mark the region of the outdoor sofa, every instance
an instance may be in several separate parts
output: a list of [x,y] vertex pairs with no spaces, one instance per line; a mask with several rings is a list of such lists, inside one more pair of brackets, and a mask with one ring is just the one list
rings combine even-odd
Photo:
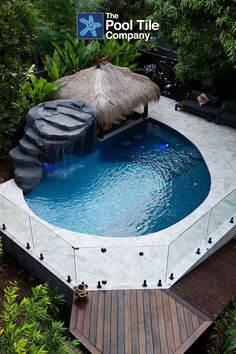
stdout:
[[223,105],[221,112],[217,115],[215,123],[218,124],[224,124],[229,125],[233,127],[236,127],[236,103],[234,102],[228,102]]
[[200,105],[197,98],[201,95],[202,95],[202,92],[196,90],[192,90],[189,96],[185,99],[175,104],[175,111],[179,108],[190,113],[192,113],[200,116],[207,119],[208,121],[212,121],[216,119],[217,115],[221,112],[220,107],[220,101],[219,97],[214,97],[211,93],[207,93],[206,95],[209,100],[209,101],[202,105]]

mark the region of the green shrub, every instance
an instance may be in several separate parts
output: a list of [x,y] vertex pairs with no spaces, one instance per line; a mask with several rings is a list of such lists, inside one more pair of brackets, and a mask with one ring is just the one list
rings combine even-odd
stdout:
[[29,107],[37,105],[39,103],[47,101],[53,98],[53,94],[63,86],[63,83],[57,84],[49,82],[45,79],[41,77],[39,78],[35,77],[34,75],[30,75],[29,79],[25,82],[21,84],[20,85],[20,96],[23,102],[27,102],[26,106],[28,102]]
[[36,30],[37,36],[33,48],[33,53],[37,56],[42,57],[47,54],[52,54],[53,50],[52,42],[55,42],[62,46],[66,38],[67,34],[74,35],[76,34],[76,15],[77,11],[82,12],[95,12],[100,10],[100,4],[101,0],[89,0],[91,1],[83,0],[32,0],[37,16]]
[[61,297],[51,296],[49,288],[45,285],[40,285],[32,289],[32,293],[31,297],[26,297],[20,301],[18,299],[18,293],[19,289],[16,284],[12,284],[5,289],[4,294],[3,309],[0,315],[2,326],[0,329],[0,344],[1,352],[7,354],[15,353],[30,354],[38,353],[39,354],[53,353],[62,354],[71,352],[66,344],[65,329],[62,322],[53,320],[51,313],[52,309],[60,303],[61,303]]
[[160,23],[159,35],[168,43],[169,47],[177,51],[178,63],[175,68],[176,77],[182,81],[192,81],[197,80],[205,87],[214,90],[215,86],[215,82],[220,82],[221,86],[227,76],[235,75],[236,65],[236,28],[235,24],[236,8],[236,1],[208,0],[181,0],[177,1],[173,0],[147,0],[154,5],[154,10],[150,18]]
[[221,354],[225,353],[229,354],[233,353],[236,348],[235,337],[236,339],[236,302],[235,297],[225,308],[222,312],[216,319],[214,323],[213,329],[209,335],[209,340],[207,344],[207,353],[212,354]]
[[20,83],[19,98],[14,104],[14,106],[22,116],[23,114],[25,117],[29,109],[33,107],[42,102],[49,101],[47,100],[53,99],[53,94],[63,86],[63,82],[58,84],[49,82],[45,79],[41,77],[39,78],[32,74],[34,66],[32,66],[28,71],[27,80],[22,83]]
[[19,83],[25,80],[25,63],[31,59],[30,49],[34,40],[35,26],[35,15],[29,0],[21,0],[17,1],[13,0],[5,0],[0,2],[0,53],[1,57],[0,64],[0,146],[0,159],[4,157],[8,151],[11,145],[13,137],[21,124],[23,118],[18,111],[14,108],[12,103],[18,99]]
[[100,58],[101,59],[110,55],[112,64],[128,67],[132,70],[137,70],[137,63],[134,63],[135,59],[140,55],[137,51],[136,45],[125,41],[120,44],[115,40],[104,41],[102,45],[97,41],[90,41],[87,43],[82,40],[78,40],[70,35],[69,34],[62,49],[58,44],[54,43],[53,44],[55,48],[52,56],[47,55],[44,62],[47,71],[51,80],[54,81],[65,75],[68,75],[89,67],[95,64],[96,58]]

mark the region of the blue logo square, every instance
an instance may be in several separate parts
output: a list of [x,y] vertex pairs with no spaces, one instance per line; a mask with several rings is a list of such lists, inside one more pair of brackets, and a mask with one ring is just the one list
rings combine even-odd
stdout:
[[80,39],[103,39],[104,33],[104,13],[100,13],[96,12],[92,13],[87,12],[85,13],[77,13],[77,38]]

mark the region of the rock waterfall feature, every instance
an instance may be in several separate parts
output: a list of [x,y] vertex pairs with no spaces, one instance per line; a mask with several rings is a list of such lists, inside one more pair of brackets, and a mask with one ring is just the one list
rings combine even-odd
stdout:
[[27,122],[23,138],[19,142],[19,146],[10,151],[10,156],[12,160],[14,177],[16,184],[25,192],[31,191],[35,186],[39,184],[43,176],[43,165],[46,163],[53,163],[63,160],[63,152],[67,147],[73,143],[79,145],[82,141],[85,152],[91,150],[94,146],[96,142],[96,114],[95,109],[87,105],[85,102],[77,100],[65,100],[61,99],[42,103],[31,109],[28,113]]

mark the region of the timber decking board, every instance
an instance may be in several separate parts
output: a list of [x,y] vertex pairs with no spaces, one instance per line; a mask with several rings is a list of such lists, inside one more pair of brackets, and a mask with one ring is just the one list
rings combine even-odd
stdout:
[[124,325],[125,333],[125,354],[132,354],[131,335],[131,313],[130,294],[130,290],[128,290],[124,292],[125,310],[124,309],[125,317]]
[[145,334],[144,321],[143,302],[143,291],[141,290],[137,290],[137,304],[138,322],[138,332],[139,336],[138,336],[140,351],[140,353],[146,354],[146,345]]
[[164,317],[163,305],[162,300],[162,291],[155,291],[156,299],[157,311],[158,321],[159,325],[160,337],[161,353],[167,353],[168,350],[167,345],[167,341],[165,328]]
[[144,290],[143,293],[143,305],[145,310],[144,313],[144,325],[145,331],[146,345],[146,349],[147,353],[153,354],[153,337],[152,333],[151,316],[150,309],[149,292],[148,290]]
[[111,352],[115,354],[118,354],[117,347],[118,340],[117,336],[118,332],[118,323],[117,318],[119,314],[118,313],[117,306],[118,308],[117,299],[117,292],[113,291],[112,293],[112,297],[111,314]]
[[118,293],[118,353],[121,354],[125,354],[124,347],[125,349],[124,332],[124,328],[123,324],[124,322],[124,292],[121,290],[120,290],[116,293]]
[[[110,320],[111,314],[111,291],[107,291],[105,294],[105,302],[104,321],[104,335],[103,348],[102,353],[107,354],[111,352],[110,350],[111,326]],[[96,308],[95,308],[91,310],[96,312]]]
[[137,307],[137,293],[132,291],[131,294],[131,337],[132,347],[133,353],[139,354],[139,347],[137,339],[138,337],[138,326]]
[[169,296],[162,292],[163,307],[164,313],[164,318],[166,333],[167,343],[168,351],[169,353],[173,353],[175,351],[174,340],[173,332],[171,315],[170,313],[169,300]]
[[171,296],[170,292],[159,290],[146,290],[93,291],[89,292],[88,298],[80,300],[74,297],[71,317],[70,330],[92,354],[96,354],[100,353],[109,354],[165,354],[184,353],[181,348],[188,348],[211,322],[208,318],[197,310],[180,300],[177,295]]
[[[173,329],[173,333],[175,348],[178,348],[181,344],[180,330],[178,324],[178,318],[177,314],[176,301],[170,297],[169,296],[170,308],[172,321]],[[196,317],[198,318],[197,315]],[[198,326],[197,327],[198,329]]]
[[234,238],[219,250],[196,268],[172,286],[168,294],[175,294],[177,295],[188,303],[196,308],[202,313],[212,320],[214,320],[228,303],[232,297],[236,295],[236,274],[234,271],[236,268],[236,238]]
[[159,353],[161,352],[160,339],[159,327],[157,313],[156,299],[155,294],[155,290],[150,290],[149,295],[150,293],[150,308],[152,316],[151,315],[152,324],[153,342],[153,347],[154,353]]
[[104,309],[105,297],[105,293],[106,292],[102,291],[100,292],[99,293],[98,312],[97,330],[96,347],[101,351],[103,347],[103,335],[104,317]]

